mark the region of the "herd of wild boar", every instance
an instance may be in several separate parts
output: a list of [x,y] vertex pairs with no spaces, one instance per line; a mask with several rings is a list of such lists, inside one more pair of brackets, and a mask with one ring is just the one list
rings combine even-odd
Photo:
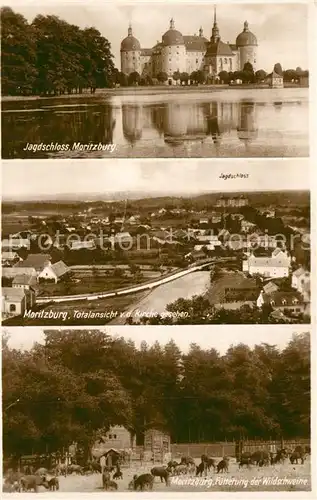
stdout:
[[[70,474],[84,474],[101,473],[102,479],[102,489],[109,491],[114,491],[118,489],[118,482],[124,478],[119,462],[115,467],[105,467],[102,471],[99,463],[91,460],[85,467],[75,464],[67,465],[61,464],[51,471],[41,468],[34,472],[27,466],[21,471],[8,470],[5,475],[3,485],[3,492],[23,492],[32,491],[37,492],[41,486],[50,491],[59,491],[59,476]],[[218,474],[229,472],[230,462],[230,458],[215,459],[203,454],[198,465],[192,457],[183,456],[179,462],[172,460],[166,465],[154,466],[149,472],[134,476],[130,482],[128,488],[135,491],[153,490],[155,478],[158,478],[168,486],[172,476],[191,475],[206,477],[210,471]],[[295,450],[280,449],[275,453],[260,450],[242,453],[238,461],[239,468],[256,466],[261,467],[283,463],[288,460],[294,465],[304,463],[306,456],[310,454],[310,447],[296,446]]]

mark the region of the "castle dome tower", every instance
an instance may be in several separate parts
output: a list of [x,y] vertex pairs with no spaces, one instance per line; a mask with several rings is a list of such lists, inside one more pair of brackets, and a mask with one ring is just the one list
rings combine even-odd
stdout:
[[139,40],[133,36],[132,27],[130,23],[128,30],[128,36],[122,40],[121,45],[120,51],[121,59],[121,71],[128,75],[133,72],[137,72],[141,75],[141,46]]
[[170,19],[170,26],[169,30],[164,33],[162,37],[162,49],[161,53],[162,61],[162,71],[168,75],[168,79],[169,83],[172,83],[172,77],[175,72],[186,72],[186,49],[182,33],[175,29],[174,19]]
[[168,46],[180,45],[184,45],[184,41],[182,33],[175,29],[175,23],[173,17],[170,21],[170,29],[164,33],[162,37],[162,41],[163,45]]
[[236,41],[236,45],[240,55],[240,70],[243,70],[245,63],[250,62],[252,65],[254,70],[256,70],[256,65],[257,47],[258,45],[256,36],[249,30],[249,26],[247,20],[244,23],[244,28],[242,32],[237,36]]

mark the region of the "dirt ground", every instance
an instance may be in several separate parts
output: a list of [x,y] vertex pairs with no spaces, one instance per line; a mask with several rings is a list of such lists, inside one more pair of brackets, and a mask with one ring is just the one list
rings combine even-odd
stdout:
[[[291,465],[288,460],[283,464],[265,467],[259,467],[253,466],[249,468],[244,467],[239,469],[235,459],[231,459],[229,466],[229,472],[217,474],[211,470],[206,478],[198,478],[194,475],[189,476],[174,476],[170,478],[170,485],[166,486],[159,478],[155,478],[153,491],[219,491],[223,492],[228,491],[311,491],[311,473],[310,458],[308,457],[303,465]],[[60,485],[60,492],[102,492],[102,475],[98,473],[84,476],[74,475],[63,477],[59,477]],[[154,464],[145,464],[142,466],[138,465],[134,465],[130,468],[126,468],[122,469],[123,475],[123,479],[116,481],[118,485],[118,492],[124,492],[129,491],[128,486],[134,474],[148,473]],[[284,481],[284,484],[273,484],[279,481]],[[197,478],[199,483],[195,484]]]

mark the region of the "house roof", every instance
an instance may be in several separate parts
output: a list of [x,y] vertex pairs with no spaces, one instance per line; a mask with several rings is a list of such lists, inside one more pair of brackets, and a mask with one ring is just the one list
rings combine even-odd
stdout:
[[299,277],[300,276],[306,273],[310,273],[302,267],[298,268],[293,274],[293,276]]
[[294,291],[286,292],[277,290],[279,291],[274,292],[271,294],[264,294],[263,299],[265,303],[269,304],[269,303],[275,306],[291,306],[303,304],[303,299],[302,295],[298,292]]
[[287,258],[278,258],[258,257],[250,256],[249,260],[249,264],[259,267],[289,267],[289,259]]
[[4,248],[20,248],[24,247],[28,248],[30,247],[30,243],[29,239],[24,239],[19,237],[17,238],[13,238],[5,239],[1,241],[1,247]]
[[36,271],[35,268],[27,267],[22,267],[18,266],[20,267],[6,267],[2,268],[2,276],[5,278],[13,278],[17,276],[22,274],[29,275],[36,275]]
[[60,277],[67,273],[69,270],[69,269],[64,262],[60,260],[52,265],[51,267],[57,277]]
[[1,253],[1,256],[2,260],[13,260],[18,257],[18,254],[15,252],[9,251],[5,251]]
[[41,270],[49,264],[51,260],[51,256],[48,254],[29,254],[25,260],[16,264],[15,267],[31,267],[36,269],[37,270]]
[[278,290],[279,288],[277,284],[272,281],[271,281],[264,285],[263,290],[265,294],[270,294]]
[[88,240],[86,241],[71,241],[71,249],[73,250],[84,249],[88,249],[95,248],[95,242],[92,240]]
[[115,237],[118,238],[131,238],[131,236],[129,232],[119,232],[117,233],[116,233]]
[[12,282],[12,285],[28,285],[32,286],[36,284],[36,278],[34,275],[26,274],[19,274],[15,276]]
[[2,290],[2,296],[4,300],[17,302],[21,302],[21,301],[25,296],[25,291],[23,288],[3,287]]
[[277,247],[272,253],[272,257],[276,257],[278,255],[282,252],[283,255],[280,257],[284,256],[288,256],[287,255],[281,248]]

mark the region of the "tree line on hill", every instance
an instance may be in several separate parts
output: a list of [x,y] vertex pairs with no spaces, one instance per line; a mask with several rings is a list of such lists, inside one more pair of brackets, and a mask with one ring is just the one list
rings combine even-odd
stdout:
[[44,345],[35,344],[29,352],[9,347],[9,334],[3,333],[2,370],[3,412],[3,444],[5,456],[58,451],[74,440],[88,452],[98,433],[112,425],[122,425],[131,430],[141,445],[144,431],[152,427],[167,431],[174,442],[202,442],[239,439],[244,437],[269,439],[310,437],[310,337],[308,333],[295,335],[282,351],[275,346],[260,342],[252,348],[242,343],[231,346],[223,356],[214,348],[204,349],[193,342],[187,354],[183,354],[173,340],[164,345],[157,342],[150,347],[144,340],[138,348],[132,340],[109,336],[107,333],[95,330],[46,330],[44,334]]
[[[37,15],[30,24],[21,14],[14,12],[10,7],[3,7],[1,10],[2,40],[2,95],[53,95],[69,93],[80,93],[85,89],[89,89],[93,94],[97,88],[107,88],[117,86],[151,85],[162,84],[168,80],[168,75],[164,72],[160,72],[153,78],[148,75],[140,75],[137,71],[127,75],[115,68],[110,42],[94,27],[82,29],[63,20],[53,15]],[[258,83],[264,80],[268,74],[263,70],[254,71],[251,63],[247,63],[242,71],[232,72],[220,71],[219,76],[220,82],[226,84],[233,80],[240,80],[244,83]],[[195,84],[214,83],[215,79],[200,70],[190,73],[176,71],[173,75],[174,80],[183,84]],[[282,72],[285,81],[291,82],[298,80],[300,76],[308,76],[308,72],[299,68],[283,71],[279,62],[273,70]]]

